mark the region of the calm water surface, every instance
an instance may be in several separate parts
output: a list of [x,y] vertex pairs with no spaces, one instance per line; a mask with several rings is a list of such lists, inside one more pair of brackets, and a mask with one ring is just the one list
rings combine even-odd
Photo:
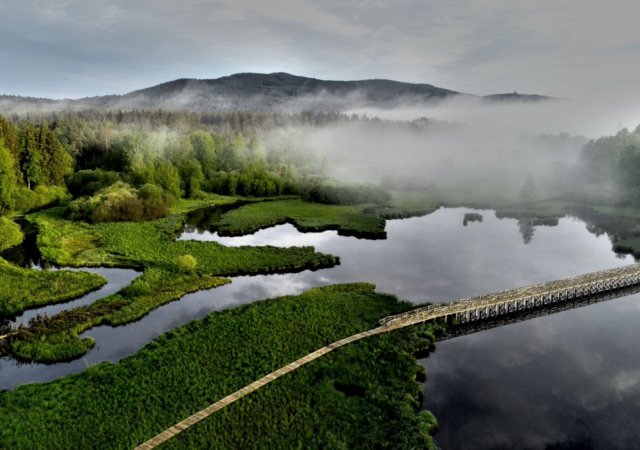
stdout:
[[[213,311],[270,297],[301,292],[315,286],[358,281],[375,282],[378,291],[391,293],[415,303],[447,301],[633,263],[632,257],[616,257],[606,234],[597,236],[589,232],[584,221],[568,218],[560,219],[557,226],[536,226],[511,219],[497,219],[492,211],[480,211],[484,220],[463,226],[463,215],[470,209],[441,209],[426,217],[386,222],[388,239],[375,241],[339,236],[335,231],[301,234],[292,225],[283,225],[241,237],[223,238],[192,221],[179,239],[214,240],[226,245],[316,246],[315,250],[340,256],[342,265],[329,269],[292,274],[232,278],[234,283],[212,290],[195,293],[155,310],[136,323],[116,328],[101,326],[85,332],[96,340],[96,346],[81,360],[48,366],[37,364],[19,365],[7,358],[0,361],[0,388],[10,388],[17,383],[49,380],[84,369],[87,364],[108,360],[114,362],[135,352],[163,332]],[[636,329],[640,314],[640,295],[632,296],[439,343],[434,354],[420,361],[428,367],[423,406],[434,412],[442,426],[436,437],[443,449],[464,449],[640,448],[640,427],[636,424],[640,411],[640,351]]]

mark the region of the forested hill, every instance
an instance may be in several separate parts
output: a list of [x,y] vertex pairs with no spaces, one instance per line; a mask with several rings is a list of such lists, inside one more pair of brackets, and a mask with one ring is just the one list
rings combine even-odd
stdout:
[[[391,108],[406,105],[419,105],[457,96],[476,98],[474,96],[425,84],[414,84],[381,79],[357,81],[327,81],[281,73],[264,74],[250,73],[241,73],[222,78],[205,80],[189,79],[180,79],[120,96],[114,95],[71,100],[60,100],[56,101],[4,95],[0,97],[0,111],[17,112],[27,109],[46,110],[68,108],[75,109],[94,108],[117,109],[159,109],[172,110],[183,109],[199,111],[211,110],[294,111],[343,111],[359,107]],[[484,97],[489,100],[505,100],[504,95],[509,96],[507,100],[518,101],[548,99],[549,97],[507,94]]]

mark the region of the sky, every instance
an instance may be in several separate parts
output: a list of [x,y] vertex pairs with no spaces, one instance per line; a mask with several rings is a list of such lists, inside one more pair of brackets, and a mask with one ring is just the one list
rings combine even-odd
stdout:
[[298,75],[331,80],[353,80],[379,78],[426,84],[479,95],[516,91],[576,99],[595,95],[619,99],[636,93],[640,72],[640,32],[637,23],[640,11],[640,2],[625,0],[451,0],[216,0],[0,0],[0,93],[52,98],[69,98],[124,93],[179,78],[216,78],[240,72],[286,72]]

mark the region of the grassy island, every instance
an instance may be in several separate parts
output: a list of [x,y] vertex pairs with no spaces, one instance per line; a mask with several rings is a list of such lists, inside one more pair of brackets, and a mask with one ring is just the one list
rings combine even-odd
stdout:
[[[399,301],[393,296],[375,293],[371,284],[350,284],[313,289],[300,295],[266,300],[214,313],[164,334],[133,355],[116,364],[104,363],[89,368],[85,372],[42,384],[25,385],[12,392],[0,391],[0,447],[16,449],[111,449],[132,448],[191,414],[277,369],[334,341],[374,327],[381,317],[411,309],[413,305]],[[433,329],[426,325],[362,340],[328,355],[280,379],[209,418],[166,444],[166,448],[264,449],[267,441],[269,448],[332,448],[384,448],[405,449],[434,447],[430,434],[438,427],[429,413],[416,414],[421,385],[414,380],[423,370],[410,353],[427,348],[434,342]]]
[[371,214],[366,214],[367,205],[357,206],[329,205],[308,202],[301,200],[291,200],[287,201],[280,201],[250,204],[229,212],[223,215],[218,225],[218,231],[220,235],[240,235],[253,233],[261,229],[284,223],[292,223],[300,232],[315,232],[329,230],[337,230],[340,235],[352,235],[370,238],[385,238],[385,220]]
[[[123,324],[140,318],[153,309],[188,293],[216,287],[231,281],[223,276],[281,272],[329,267],[339,263],[339,258],[315,252],[312,247],[291,248],[265,247],[226,247],[213,242],[173,241],[176,232],[182,225],[185,216],[177,214],[156,221],[135,223],[129,222],[90,224],[63,219],[64,208],[54,208],[28,216],[28,220],[38,227],[38,245],[44,259],[65,266],[85,267],[89,266],[124,267],[144,270],[144,274],[118,293],[96,301],[93,305],[62,312],[46,320],[35,322],[3,343],[3,348],[21,359],[46,362],[50,362],[79,357],[95,344],[91,338],[78,339],[79,334],[98,324]],[[43,297],[38,304],[56,301],[54,297]],[[181,261],[191,261],[186,270]],[[51,273],[45,273],[44,277],[56,277]],[[70,274],[80,279],[83,275]]]
[[69,271],[42,271],[20,268],[12,265],[0,258],[0,316],[6,316],[18,314],[26,309],[69,300],[79,297],[104,285],[108,281],[103,277],[94,273]]

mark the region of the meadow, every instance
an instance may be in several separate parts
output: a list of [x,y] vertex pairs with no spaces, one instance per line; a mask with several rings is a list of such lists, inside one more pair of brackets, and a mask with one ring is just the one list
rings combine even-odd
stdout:
[[8,316],[18,314],[26,309],[64,301],[79,297],[104,285],[108,281],[103,277],[94,273],[69,271],[41,271],[16,267],[0,257],[0,316]]
[[280,248],[268,246],[229,248],[213,242],[183,241],[173,241],[184,220],[184,215],[178,214],[157,221],[134,223],[130,222],[90,224],[82,222],[72,222],[62,218],[63,209],[54,208],[26,217],[39,229],[38,246],[44,259],[62,265],[77,267],[100,266],[104,267],[153,268],[169,271],[176,271],[176,259],[189,254],[198,261],[194,272],[216,276],[231,276],[329,267],[339,263],[339,258],[315,252],[313,247],[302,247]]
[[[193,413],[265,375],[327,344],[376,326],[379,318],[411,309],[413,305],[373,291],[374,286],[366,284],[348,284],[313,289],[300,295],[266,300],[214,313],[164,334],[132,356],[113,364],[107,362],[90,367],[86,371],[47,383],[25,385],[12,392],[0,391],[0,447],[16,449],[130,449]],[[410,354],[433,345],[436,325],[424,325],[363,340],[328,355],[248,396],[165,444],[166,448],[288,449],[293,448],[367,449],[372,448],[434,448],[430,434],[438,427],[430,413],[417,414],[421,386],[414,379],[425,371]]]
[[218,231],[220,235],[226,236],[250,234],[264,228],[290,222],[301,232],[313,232],[329,230],[337,230],[339,235],[352,235],[370,238],[385,238],[385,220],[365,212],[372,205],[349,206],[312,203],[302,200],[289,200],[250,204],[226,213],[222,216],[218,225]]

